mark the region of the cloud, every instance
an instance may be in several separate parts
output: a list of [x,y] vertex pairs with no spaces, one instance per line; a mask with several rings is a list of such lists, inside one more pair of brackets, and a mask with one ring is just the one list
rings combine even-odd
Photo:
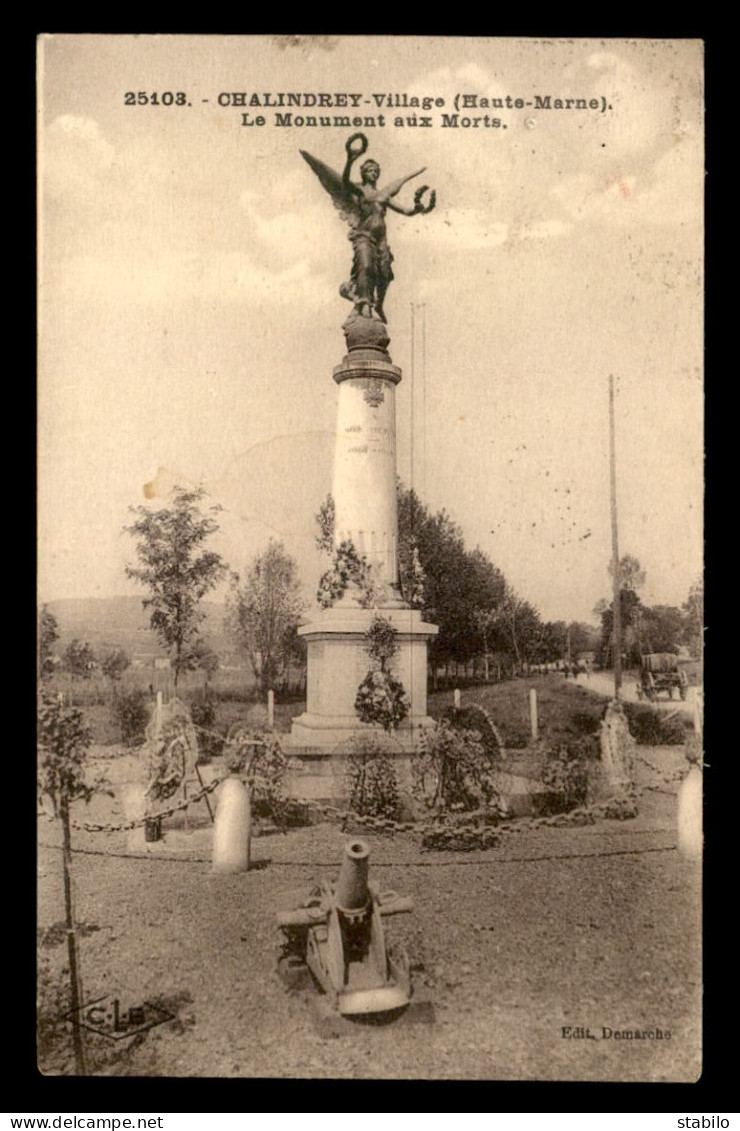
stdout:
[[528,224],[524,224],[512,233],[512,238],[523,240],[543,240],[565,236],[572,230],[573,225],[558,219],[551,219]]
[[338,246],[346,228],[333,208],[328,195],[323,210],[312,204],[298,212],[294,210],[284,211],[271,216],[264,213],[259,206],[257,194],[249,190],[242,193],[239,202],[249,221],[253,235],[269,248],[293,259],[297,255],[304,255],[318,263],[325,257],[328,225],[334,221]]
[[593,221],[618,226],[641,224],[674,226],[700,220],[702,211],[703,161],[698,139],[687,135],[651,163],[637,162],[613,166],[605,176],[583,172],[559,179],[549,192],[573,221]]
[[283,270],[272,270],[241,252],[226,252],[203,256],[189,254],[147,255],[139,251],[119,256],[81,255],[69,257],[45,279],[45,288],[51,296],[59,286],[83,303],[100,301],[137,306],[144,304],[199,300],[221,304],[236,303],[249,307],[295,303],[297,293],[304,308],[317,309],[326,302],[328,282],[314,276],[306,258],[297,259]]
[[461,251],[483,249],[501,245],[506,241],[509,230],[509,224],[494,220],[480,208],[452,208],[434,212],[435,222],[418,222],[410,232],[408,224],[403,231],[399,228],[394,230],[395,243],[402,245],[410,237],[415,245],[426,245],[437,251],[441,249],[450,248]]
[[55,119],[48,128],[44,145],[42,164],[45,190],[55,197],[67,195],[86,200],[93,196],[113,166],[116,155],[115,149],[105,138],[97,122],[91,118],[63,115]]

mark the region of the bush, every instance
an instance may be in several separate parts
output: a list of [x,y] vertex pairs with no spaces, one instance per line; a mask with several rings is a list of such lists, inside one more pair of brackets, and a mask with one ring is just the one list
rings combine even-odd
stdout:
[[570,722],[570,728],[576,735],[592,735],[598,732],[600,723],[598,715],[582,712],[574,712],[571,717]]
[[488,755],[479,735],[475,731],[454,729],[448,720],[442,718],[435,726],[424,731],[419,752],[412,761],[413,792],[416,799],[425,809],[436,813],[468,811],[498,805],[499,795],[495,783],[496,762]]
[[118,696],[113,705],[114,714],[121,733],[122,740],[129,747],[141,744],[144,740],[146,727],[150,719],[149,697],[143,689],[135,688]]
[[500,760],[502,752],[502,744],[498,729],[493,723],[487,712],[477,704],[470,704],[457,709],[450,707],[443,712],[443,716],[450,724],[453,729],[458,730],[472,731],[477,733],[488,756],[494,760]]
[[546,790],[538,805],[539,815],[549,815],[567,812],[585,804],[587,799],[589,776],[589,763],[596,761],[599,755],[599,738],[595,735],[577,739],[547,751],[542,766],[542,782]]
[[265,744],[259,748],[251,764],[248,776],[248,780],[251,786],[253,807],[256,814],[271,814],[275,820],[282,823],[282,814],[286,804],[285,786],[284,781],[287,768],[287,760],[277,739],[270,733],[264,735]]
[[345,776],[350,808],[359,815],[395,819],[399,814],[398,783],[393,758],[393,748],[390,742],[379,735],[371,734],[354,736],[347,744],[348,754]]
[[668,716],[659,710],[649,706],[626,702],[622,704],[628,723],[631,735],[639,745],[655,746],[662,745],[683,745],[686,739],[687,730],[691,729],[691,724],[679,715]]
[[224,759],[226,767],[230,772],[244,775],[251,788],[252,811],[256,817],[271,817],[279,824],[285,825],[284,815],[287,804],[284,781],[287,768],[287,761],[277,737],[271,732],[250,731],[242,724],[236,724],[231,730],[224,744]]

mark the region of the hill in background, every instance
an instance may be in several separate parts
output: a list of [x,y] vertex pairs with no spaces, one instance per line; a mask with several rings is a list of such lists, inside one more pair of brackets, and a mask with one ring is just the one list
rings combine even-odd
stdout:
[[[59,639],[54,649],[60,654],[74,637],[89,642],[95,652],[121,647],[130,654],[167,655],[166,650],[149,626],[149,611],[143,608],[141,596],[122,596],[110,598],[67,599],[49,602],[47,607],[58,623]],[[204,619],[201,625],[201,635],[223,659],[233,652],[233,644],[223,630],[225,606],[216,602],[203,602]]]

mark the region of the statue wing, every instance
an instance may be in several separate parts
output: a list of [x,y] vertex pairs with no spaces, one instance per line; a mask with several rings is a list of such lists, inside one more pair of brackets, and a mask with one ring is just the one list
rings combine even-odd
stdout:
[[342,220],[354,221],[360,218],[359,208],[353,194],[346,191],[341,175],[321,161],[305,151],[300,150],[301,154],[317,176],[325,190],[329,193],[334,205],[340,213]]

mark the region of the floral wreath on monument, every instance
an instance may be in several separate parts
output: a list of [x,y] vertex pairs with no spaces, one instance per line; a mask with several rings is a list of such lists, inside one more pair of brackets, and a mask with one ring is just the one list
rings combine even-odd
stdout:
[[[397,632],[390,619],[382,615],[376,608],[370,625],[365,635],[365,649],[374,663],[359,685],[354,706],[360,720],[365,723],[382,727],[388,733],[393,732],[408,715],[410,706],[404,686],[389,670],[390,663],[398,651]],[[334,525],[335,511],[333,498],[330,494],[321,507],[317,516],[320,533],[316,540],[317,548],[331,555],[331,567],[321,576],[317,596],[318,602],[324,608],[330,608],[340,599],[351,584],[355,584],[361,595],[359,599],[362,607],[369,608],[376,604],[377,590],[370,565],[357,551],[351,539],[334,546]]]

